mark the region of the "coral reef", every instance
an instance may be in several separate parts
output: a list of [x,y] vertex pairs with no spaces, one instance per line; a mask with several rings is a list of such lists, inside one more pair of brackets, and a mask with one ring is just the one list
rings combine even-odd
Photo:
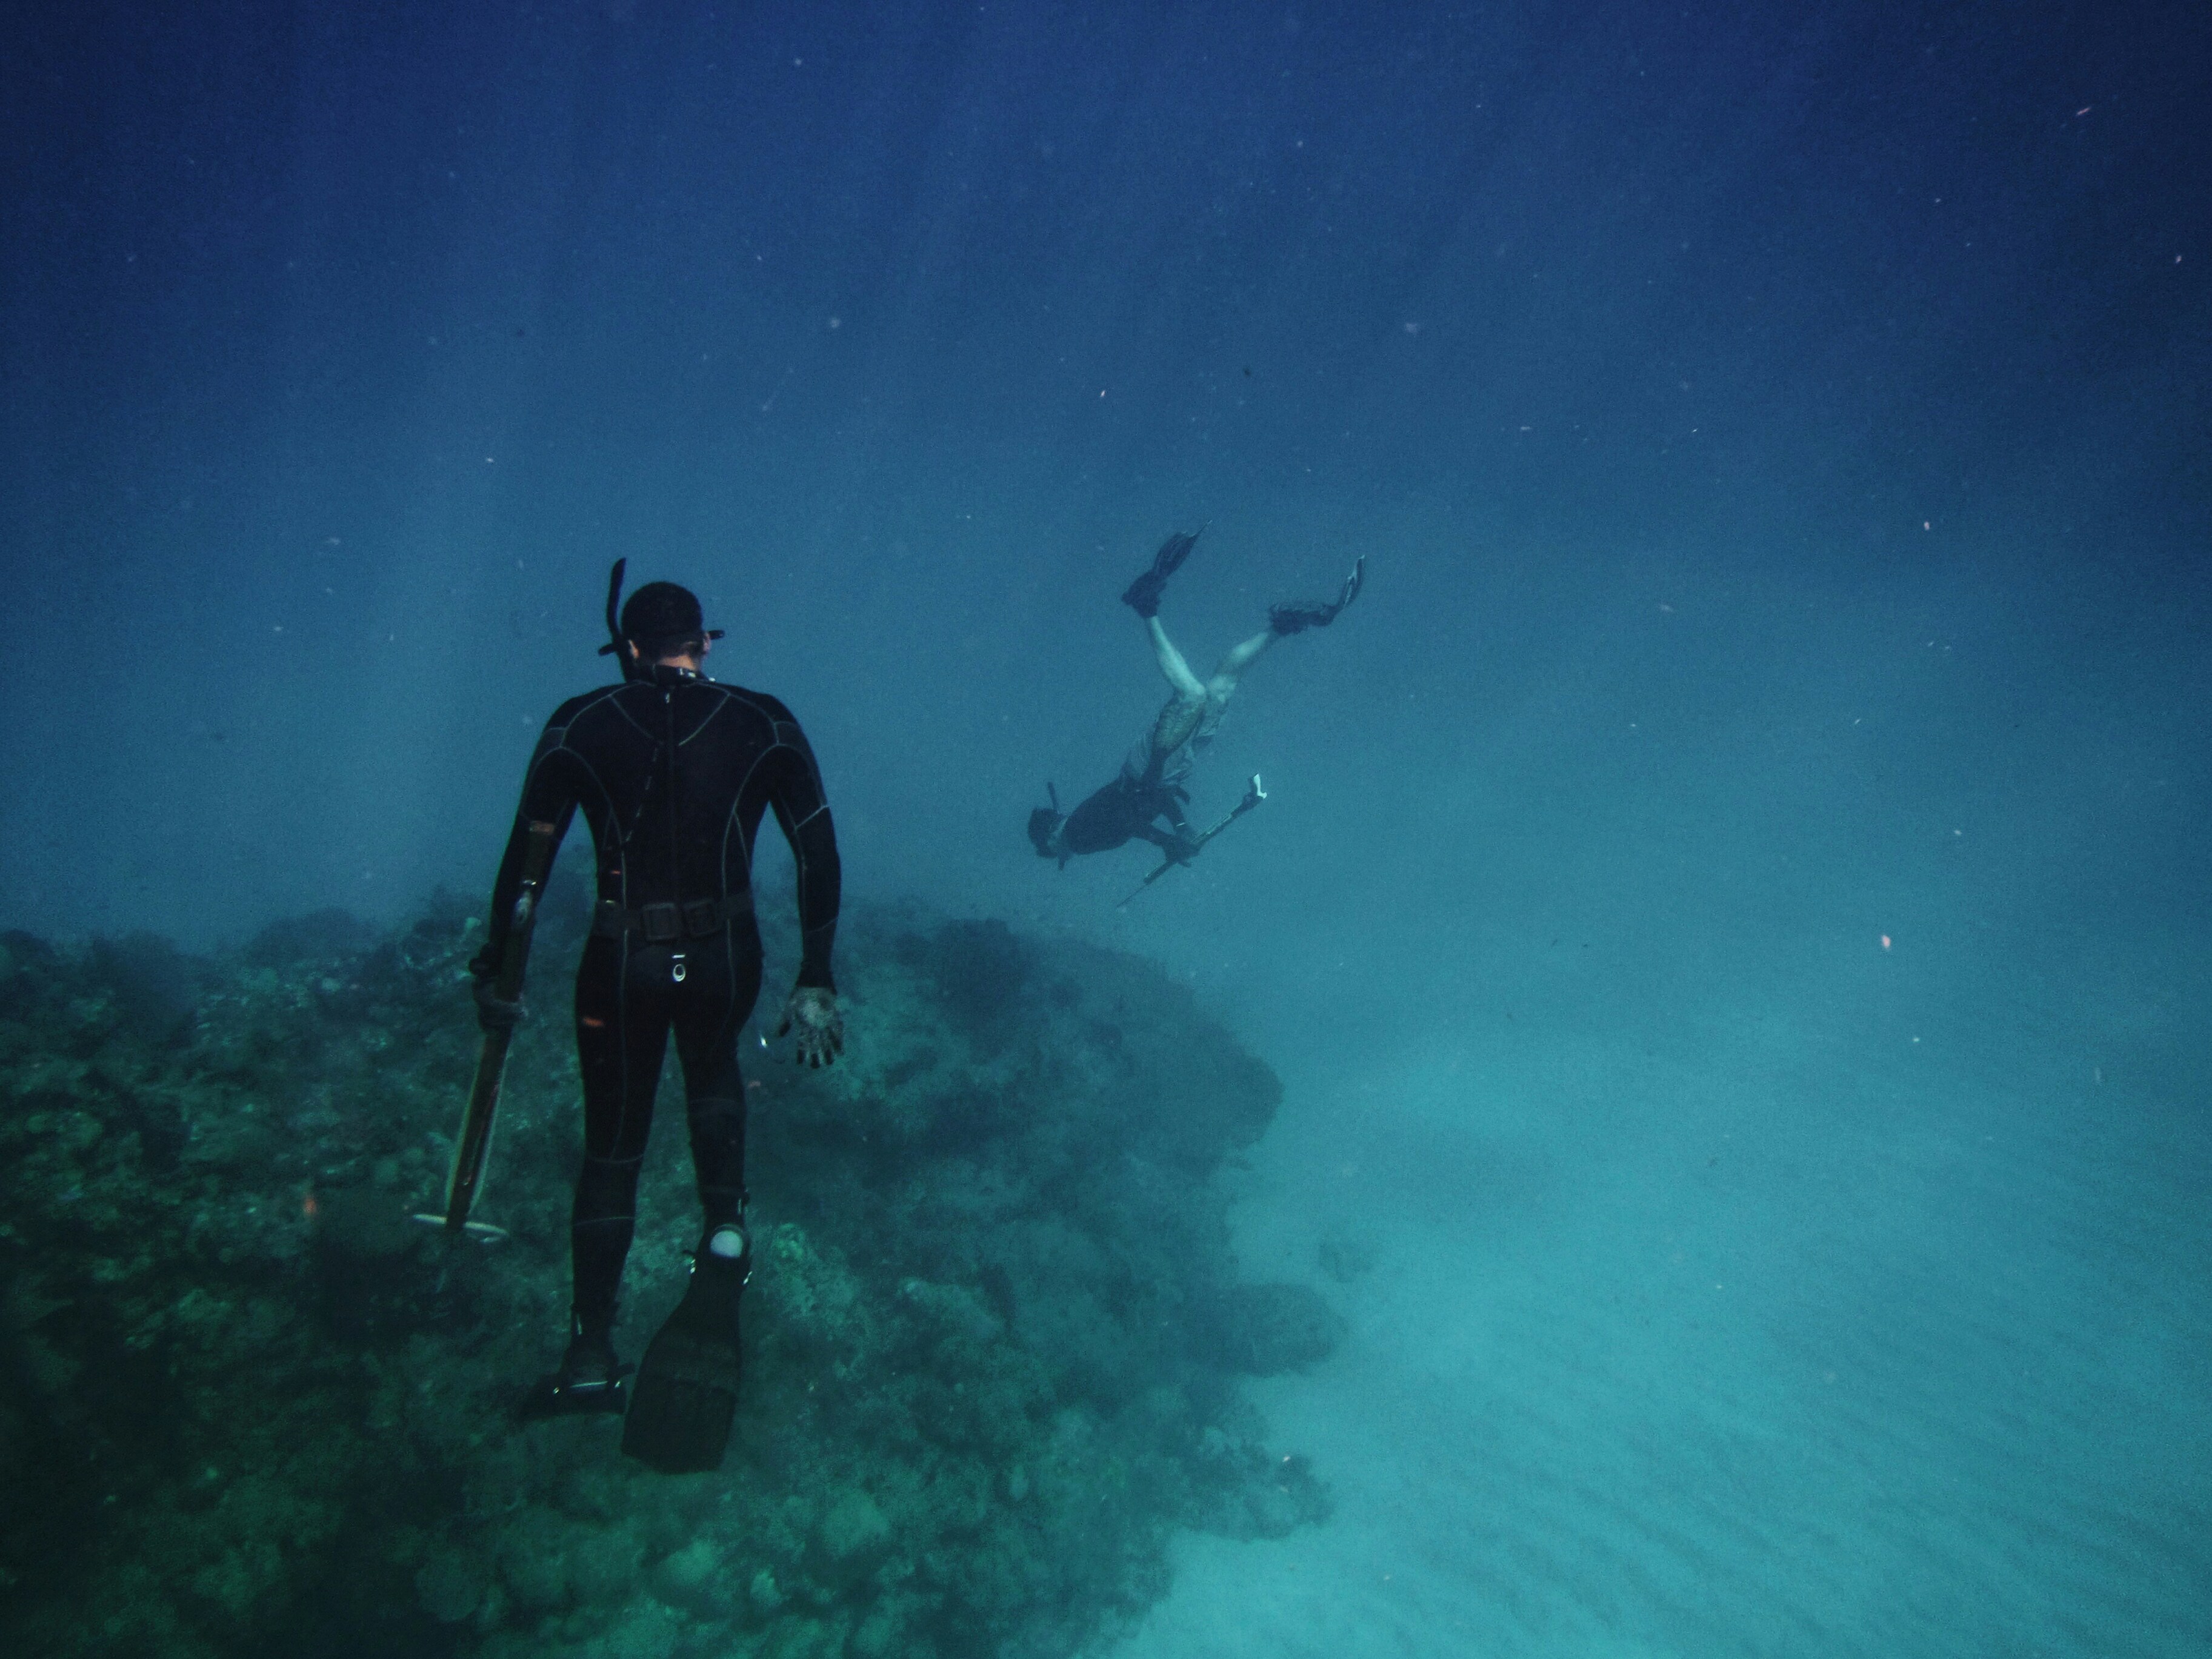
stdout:
[[[20,934],[0,939],[0,1482],[39,1501],[0,1508],[0,1644],[40,1655],[571,1655],[601,1659],[1068,1655],[1109,1638],[1164,1587],[1166,1537],[1178,1527],[1277,1536],[1326,1512],[1326,1495],[1302,1460],[1270,1451],[1237,1378],[1318,1358],[1337,1326],[1309,1290],[1237,1285],[1217,1169],[1267,1125],[1279,1085],[1179,988],[1136,958],[909,910],[860,909],[840,951],[852,1033],[845,1064],[812,1074],[748,1052],[757,1258],[737,1443],[719,1474],[666,1478],[623,1460],[610,1419],[518,1424],[513,1403],[556,1355],[565,1327],[567,1203],[579,1126],[564,981],[584,926],[582,893],[556,885],[542,915],[532,1006],[512,1058],[482,1215],[512,1232],[504,1244],[452,1246],[408,1213],[434,1205],[477,1041],[460,978],[477,923],[451,899],[388,937],[334,914],[289,922],[225,958],[198,961],[144,936],[64,951]],[[665,1079],[620,1341],[631,1355],[674,1300],[696,1228],[674,1071]]]

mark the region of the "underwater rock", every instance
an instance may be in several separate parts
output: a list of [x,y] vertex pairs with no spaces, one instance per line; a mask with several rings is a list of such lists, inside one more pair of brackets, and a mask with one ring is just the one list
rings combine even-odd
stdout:
[[786,1599],[771,1569],[763,1566],[753,1577],[746,1589],[747,1601],[754,1613],[763,1619],[771,1617],[783,1607]]
[[518,1610],[526,1616],[542,1615],[564,1608],[570,1597],[570,1583],[563,1534],[567,1528],[556,1511],[540,1508],[534,1516],[526,1516],[503,1536],[498,1565],[501,1583]]
[[937,1008],[948,1024],[973,1041],[988,1046],[1002,1040],[1015,1025],[1032,961],[1030,949],[1001,920],[949,920],[928,933],[906,933],[898,942],[900,955],[934,986]]
[[1218,1292],[1211,1303],[1211,1318],[1202,1329],[1201,1344],[1217,1362],[1230,1370],[1258,1376],[1272,1376],[1318,1361],[1332,1352],[1343,1334],[1343,1322],[1312,1289],[1291,1284],[1235,1285]]
[[416,1573],[415,1582],[419,1602],[423,1610],[442,1625],[459,1624],[474,1614],[483,1599],[484,1581],[473,1563],[458,1556],[441,1554],[424,1565]]
[[708,1617],[726,1616],[730,1611],[741,1588],[728,1580],[723,1553],[714,1540],[702,1537],[665,1557],[653,1571],[653,1585],[655,1594],[669,1605]]
[[[843,1063],[817,1073],[748,1058],[756,1260],[736,1440],[720,1474],[667,1479],[623,1459],[609,1419],[517,1424],[518,1394],[558,1356],[567,1318],[567,1231],[579,1120],[572,1036],[556,1009],[589,918],[580,886],[556,881],[541,911],[532,1006],[512,1053],[479,1218],[507,1231],[506,1243],[455,1246],[409,1217],[435,1204],[477,1046],[465,975],[481,928],[467,906],[442,896],[396,933],[326,915],[270,929],[235,955],[200,961],[139,939],[66,950],[17,933],[0,939],[0,1481],[41,1502],[0,1508],[0,1650],[81,1659],[158,1652],[198,1659],[304,1648],[339,1659],[417,1650],[465,1659],[736,1653],[833,1657],[1077,1651],[1164,1589],[1173,1528],[1271,1537],[1327,1514],[1327,1493],[1302,1462],[1273,1449],[1236,1376],[1310,1363],[1337,1340],[1334,1315],[1296,1286],[1239,1286],[1217,1169],[1266,1128],[1280,1085],[1178,986],[1134,957],[911,910],[851,907],[841,935],[850,1043]],[[648,1156],[618,1349],[632,1358],[678,1292],[697,1219],[672,1069]],[[788,925],[769,921],[772,981],[797,955]]]
[[891,1524],[874,1499],[863,1491],[852,1490],[839,1495],[825,1511],[813,1532],[811,1559],[820,1577],[839,1588],[848,1588],[871,1573],[890,1552],[892,1541]]
[[375,929],[342,908],[330,908],[279,921],[264,928],[240,953],[242,961],[258,967],[281,968],[328,959],[343,959],[363,955],[380,942]]
[[88,968],[112,999],[118,1022],[142,1036],[161,1044],[176,1039],[198,1003],[203,987],[201,966],[160,936],[138,932],[119,939],[94,939],[88,949]]

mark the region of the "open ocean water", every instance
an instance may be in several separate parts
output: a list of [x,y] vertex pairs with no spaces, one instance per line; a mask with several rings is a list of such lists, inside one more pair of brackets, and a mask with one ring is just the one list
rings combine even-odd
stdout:
[[[2004,611],[2000,593],[1934,598],[1916,641],[1883,606],[1824,614],[1818,653],[1780,641],[1766,695],[1674,708],[1662,738],[1671,806],[1625,780],[1655,763],[1592,732],[1664,708],[1636,650],[1620,644],[1540,738],[1481,737],[1469,793],[1540,802],[1554,833],[1480,840],[1496,869],[1384,929],[1358,927],[1376,882],[1313,896],[1306,910],[1345,957],[1334,981],[1275,994],[1302,1010],[1260,1043],[1284,1066],[1291,1101],[1250,1176],[1239,1242],[1262,1270],[1305,1273],[1350,1315],[1352,1340],[1314,1376],[1267,1383],[1267,1407],[1340,1483],[1337,1521],[1279,1548],[1197,1539],[1133,1653],[2190,1654],[2212,1644],[2206,1582],[2212,1328],[2205,1298],[2204,977],[2193,878],[2154,851],[2195,764],[2164,724],[2192,696],[2187,651],[2138,653],[2131,670],[2055,661],[2053,640],[2101,632],[2093,593],[2048,592],[2032,626],[1984,628],[1914,686],[1863,665],[1943,652],[1939,617]],[[1707,618],[1707,638],[1735,642],[1773,614],[1762,597],[1747,615]],[[1710,677],[1735,683],[1753,653],[1721,643]],[[2114,700],[2112,681],[2141,676],[2172,699]]]
[[[326,905],[390,922],[439,886],[486,888],[538,723],[592,683],[607,562],[691,584],[727,638],[708,669],[776,692],[807,725],[836,811],[849,890],[1139,951],[1193,988],[1285,1085],[1273,1127],[1226,1176],[1244,1270],[1316,1289],[1346,1324],[1328,1358],[1251,1385],[1271,1430],[1334,1494],[1330,1518],[1275,1540],[1179,1534],[1166,1592],[1109,1645],[1116,1656],[2195,1656],[2212,1653],[2212,1027],[2208,532],[2212,23],[2186,5],[1880,6],[744,6],[640,0],[357,9],[241,3],[69,8],[0,23],[0,538],[9,619],[0,662],[0,924],[68,939],[154,930],[205,948]],[[1122,909],[1151,854],[1039,861],[1020,832],[1049,778],[1067,803],[1105,780],[1164,692],[1121,592],[1168,532],[1206,526],[1161,614],[1200,672],[1282,599],[1324,597],[1366,556],[1358,605],[1254,666],[1193,784],[1201,823],[1261,774],[1267,805]]]

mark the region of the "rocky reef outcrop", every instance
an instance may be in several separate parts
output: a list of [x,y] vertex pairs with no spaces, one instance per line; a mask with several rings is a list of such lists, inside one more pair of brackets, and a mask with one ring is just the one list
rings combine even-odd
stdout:
[[[1301,1459],[1270,1447],[1239,1377],[1319,1358],[1337,1328],[1310,1291],[1239,1285],[1217,1170],[1267,1126],[1279,1085],[1180,988],[1138,958],[909,909],[860,909],[839,951],[852,1033],[845,1062],[815,1074],[747,1052],[757,1257],[737,1442],[719,1474],[668,1478],[623,1460],[611,1419],[518,1423],[518,1392],[556,1357],[565,1325],[567,1204],[580,1127],[564,982],[582,933],[581,894],[557,888],[541,926],[532,1009],[514,1049],[480,1216],[509,1231],[505,1243],[453,1247],[409,1214],[434,1206],[477,1042],[460,976],[477,924],[452,900],[388,935],[333,914],[289,922],[223,958],[196,959],[143,936],[64,950],[20,934],[0,939],[0,1485],[27,1499],[0,1506],[0,1645],[39,1655],[578,1655],[597,1659],[1069,1655],[1105,1639],[1164,1588],[1166,1539],[1178,1527],[1277,1536],[1325,1514],[1325,1492]],[[675,1297],[697,1226],[673,1068],[665,1083],[619,1345],[633,1356]]]

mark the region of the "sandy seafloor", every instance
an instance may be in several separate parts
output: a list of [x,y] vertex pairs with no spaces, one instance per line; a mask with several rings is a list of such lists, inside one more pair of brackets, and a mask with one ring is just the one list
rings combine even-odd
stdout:
[[[1345,1056],[1341,1033],[1280,1064],[1290,1093],[1252,1170],[1239,1243],[1253,1270],[1313,1279],[1350,1317],[1350,1340],[1315,1373],[1261,1385],[1279,1440],[1309,1451],[1339,1499],[1333,1522],[1278,1544],[1186,1537],[1174,1586],[1119,1659],[1238,1654],[1361,1656],[2202,1655],[2212,1647],[2212,1310],[2197,1287],[2212,1234],[2202,1185],[2208,1131],[2188,1102],[2187,1010],[2151,988],[2117,985],[2099,1009],[2057,1006],[2021,972],[1925,1011],[1832,1006],[1790,984],[1703,1029],[1552,1030],[1493,1047]],[[1373,1270],[1342,1286],[1315,1273],[1315,1236],[1334,1227],[1369,1243]]]

